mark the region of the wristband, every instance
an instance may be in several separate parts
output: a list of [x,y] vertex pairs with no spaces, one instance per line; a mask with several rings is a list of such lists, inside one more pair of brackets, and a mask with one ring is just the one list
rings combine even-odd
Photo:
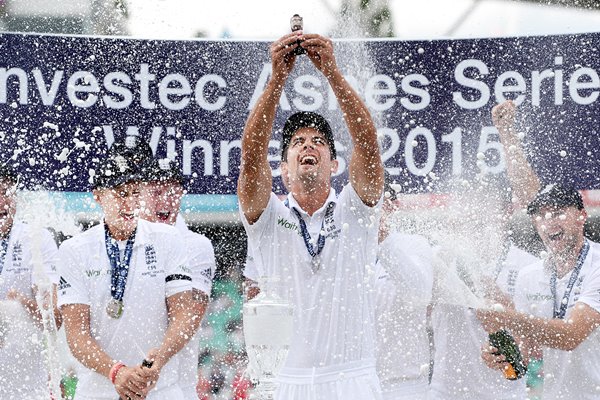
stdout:
[[116,362],[111,368],[109,374],[110,381],[114,384],[119,370],[126,365],[121,362]]

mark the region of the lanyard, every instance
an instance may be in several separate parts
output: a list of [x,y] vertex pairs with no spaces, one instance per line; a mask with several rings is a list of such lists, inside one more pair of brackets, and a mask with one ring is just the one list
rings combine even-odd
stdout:
[[122,301],[128,276],[129,266],[133,250],[133,246],[137,230],[131,235],[127,241],[125,249],[123,262],[121,263],[118,245],[115,240],[110,237],[108,227],[105,226],[105,243],[107,253],[111,267],[111,295],[114,300]]
[[559,309],[557,310],[556,304],[557,296],[557,274],[556,267],[552,268],[550,279],[550,288],[553,299],[553,318],[558,319],[564,319],[571,293],[588,253],[590,247],[589,243],[586,239],[580,253],[575,267],[572,272],[563,296]]
[[0,274],[3,270],[6,255],[8,250],[9,237],[6,238],[1,240],[0,249]]
[[[321,228],[319,234],[316,244],[316,249],[311,241],[312,237],[310,235],[306,224],[299,211],[295,208],[291,208],[291,209],[299,220],[300,228],[303,239],[308,252],[313,259],[320,254],[324,247],[325,243],[325,238],[324,231],[325,221],[331,219],[335,206],[335,202],[330,202],[327,206],[324,217],[321,224]],[[286,199],[285,205],[289,208],[289,203]]]

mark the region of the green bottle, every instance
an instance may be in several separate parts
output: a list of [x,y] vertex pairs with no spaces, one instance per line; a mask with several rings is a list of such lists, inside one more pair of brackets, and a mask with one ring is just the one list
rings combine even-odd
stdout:
[[500,330],[496,332],[489,334],[489,343],[494,347],[498,349],[497,355],[504,355],[509,365],[504,371],[505,379],[514,380],[519,379],[525,375],[527,371],[527,367],[524,362],[522,355],[518,346],[512,335],[505,330]]

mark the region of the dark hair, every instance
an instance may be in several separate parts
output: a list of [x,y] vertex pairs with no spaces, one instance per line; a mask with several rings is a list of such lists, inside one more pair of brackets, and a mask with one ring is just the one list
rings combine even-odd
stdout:
[[100,164],[96,170],[92,185],[92,189],[109,188],[114,188],[123,184],[135,181],[140,181],[142,178],[140,171],[131,159],[121,154],[109,154]]
[[147,171],[152,169],[156,161],[153,157],[153,153],[147,142],[143,141],[138,136],[127,136],[124,140],[113,143],[97,169],[93,181],[92,188],[97,189],[102,187],[107,188],[112,188],[128,182],[145,180]]
[[396,183],[389,172],[386,169],[384,172],[384,193],[387,195],[389,192],[389,200],[393,201],[397,200],[397,194],[396,190],[391,186]]
[[305,128],[311,128],[316,130],[323,135],[323,136],[328,143],[330,149],[331,159],[336,159],[337,155],[335,148],[335,144],[331,127],[324,117],[319,114],[312,112],[306,112],[302,111],[291,115],[284,124],[282,135],[281,150],[282,148],[281,157],[282,161],[287,161],[287,151],[290,145],[292,136],[300,129]]
[[15,169],[6,164],[2,165],[0,165],[0,180],[7,180],[13,183],[13,184],[17,184],[18,182],[18,175]]
[[146,168],[144,175],[144,182],[171,182],[173,181],[183,185],[185,183],[185,179],[181,169],[181,165],[175,161],[167,158],[158,160],[154,160],[150,168]]
[[531,216],[532,215],[538,214],[543,207],[552,207],[559,208],[574,207],[580,210],[584,209],[583,199],[580,193],[576,189],[569,187],[565,187],[559,184],[549,184],[540,190],[532,202],[527,206],[527,214]]
[[139,170],[150,168],[154,162],[154,156],[152,150],[147,142],[142,140],[136,136],[128,136],[122,141],[116,142],[108,149],[108,157],[113,157],[119,155],[123,156]]

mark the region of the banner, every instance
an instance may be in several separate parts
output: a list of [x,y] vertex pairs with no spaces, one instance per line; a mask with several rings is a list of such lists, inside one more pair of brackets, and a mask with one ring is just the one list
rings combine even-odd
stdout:
[[[269,43],[241,41],[168,41],[70,36],[0,34],[0,162],[17,165],[28,188],[41,187],[52,191],[87,192],[97,163],[113,142],[133,134],[149,142],[157,157],[176,158],[189,180],[188,189],[191,194],[234,194],[239,170],[240,141],[246,118],[270,76]],[[510,97],[519,104],[518,130],[532,164],[544,182],[564,182],[582,189],[600,189],[600,111],[599,104],[600,34],[571,35],[494,39],[421,41],[334,41],[338,65],[372,111],[379,133],[385,167],[410,192],[444,191],[450,182],[470,179],[477,173],[501,174],[505,169],[503,153],[490,114],[492,106]],[[278,187],[281,183],[278,170],[280,130],[286,117],[299,110],[317,111],[330,120],[336,136],[341,172],[337,180],[344,182],[351,143],[336,100],[326,81],[305,56],[300,56],[280,102],[269,156]]]

